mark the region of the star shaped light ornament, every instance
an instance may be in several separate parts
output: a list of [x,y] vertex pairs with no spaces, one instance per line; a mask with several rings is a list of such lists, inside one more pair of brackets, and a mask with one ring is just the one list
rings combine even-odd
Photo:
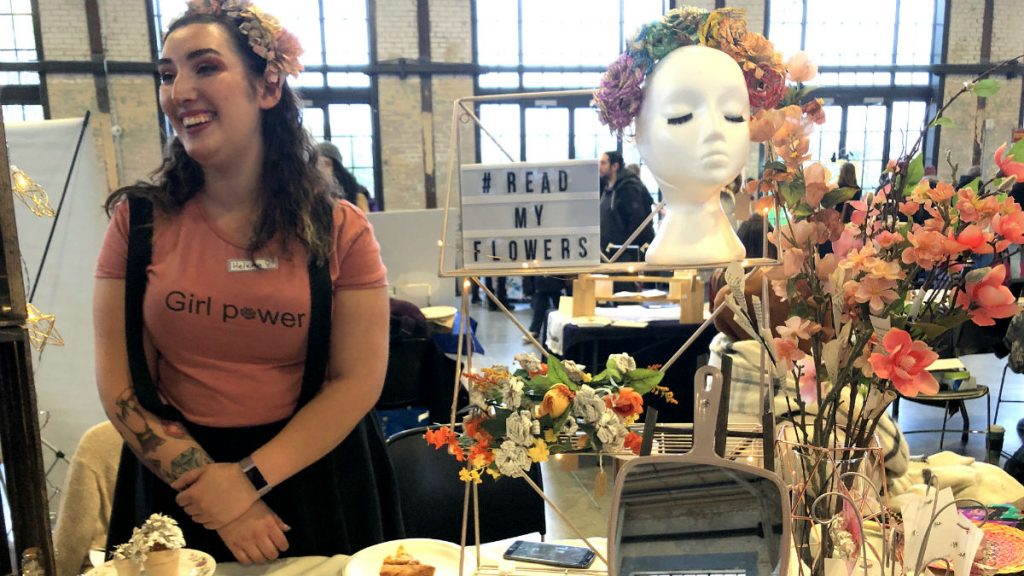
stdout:
[[22,170],[11,164],[10,172],[13,194],[37,216],[42,217],[55,217],[55,212],[51,206],[46,191]]
[[49,344],[56,346],[64,346],[64,340],[55,326],[56,317],[51,314],[45,314],[32,304],[28,302],[27,307],[28,318],[26,323],[28,334],[33,347],[38,351],[42,351],[45,346]]

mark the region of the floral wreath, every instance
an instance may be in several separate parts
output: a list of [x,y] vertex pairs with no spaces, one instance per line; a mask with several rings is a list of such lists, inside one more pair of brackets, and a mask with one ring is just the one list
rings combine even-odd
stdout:
[[661,19],[645,25],[628,41],[626,50],[608,67],[594,96],[593,102],[598,108],[600,121],[620,137],[640,111],[643,95],[643,83],[657,62],[679,47],[691,45],[701,45],[720,50],[732,57],[741,66],[746,82],[752,111],[774,108],[786,95],[786,69],[781,56],[764,36],[747,30],[744,10],[735,8],[724,8],[711,11],[693,7],[684,7],[669,11]]
[[295,77],[305,68],[298,60],[303,52],[299,39],[284,28],[275,17],[259,9],[248,0],[189,0],[186,15],[199,14],[226,15],[239,21],[238,28],[248,39],[249,45],[254,53],[267,60],[267,64],[264,75],[266,81],[275,84],[281,82],[281,73]]

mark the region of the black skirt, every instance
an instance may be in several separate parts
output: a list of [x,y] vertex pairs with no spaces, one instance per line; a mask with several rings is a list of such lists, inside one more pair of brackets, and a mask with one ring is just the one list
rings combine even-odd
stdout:
[[[321,459],[274,488],[262,499],[291,529],[286,535],[290,547],[281,557],[296,556],[350,554],[373,544],[403,537],[401,514],[393,469],[388,458],[379,425],[372,413],[363,419],[340,445]],[[141,525],[153,513],[161,513],[176,519],[183,531],[187,547],[210,553],[219,563],[236,560],[216,532],[193,522],[175,500],[177,492],[146,468],[127,447],[123,448],[116,486],[107,544],[108,551],[130,539],[133,528]],[[216,462],[235,462],[249,455],[276,435],[288,421],[243,428],[215,428],[189,423],[185,424],[193,437]]]

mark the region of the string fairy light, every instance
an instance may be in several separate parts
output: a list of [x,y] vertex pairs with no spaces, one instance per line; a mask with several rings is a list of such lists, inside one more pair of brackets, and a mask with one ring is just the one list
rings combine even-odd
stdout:
[[46,345],[51,344],[55,346],[64,346],[64,340],[55,326],[56,320],[55,314],[43,314],[37,307],[30,303],[27,303],[27,310],[28,316],[26,322],[26,328],[32,345],[36,350],[41,352]]
[[54,217],[56,213],[50,204],[48,196],[43,187],[34,181],[27,173],[11,164],[10,173],[13,194],[37,216],[42,217]]

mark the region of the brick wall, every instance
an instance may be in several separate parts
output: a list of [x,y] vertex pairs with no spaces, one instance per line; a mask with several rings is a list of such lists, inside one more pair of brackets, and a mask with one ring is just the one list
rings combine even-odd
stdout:
[[[103,162],[108,185],[112,189],[144,177],[158,165],[161,158],[159,129],[153,77],[148,74],[112,74],[107,79],[110,112],[99,112],[95,78],[88,74],[70,74],[50,73],[46,75],[47,91],[51,118],[81,117],[88,109],[92,114],[92,133]],[[105,56],[108,60],[151,62],[146,0],[99,0],[98,5]],[[83,0],[39,0],[41,39],[45,58],[49,60],[86,61],[91,59],[86,13]]]
[[[1021,78],[1008,80],[1005,76],[995,75],[1001,86],[998,93],[986,100],[984,108],[979,110],[978,99],[970,94],[962,96],[947,110],[946,116],[954,121],[955,126],[942,128],[938,143],[941,160],[937,167],[940,177],[948,178],[953,171],[946,159],[948,153],[951,162],[957,165],[961,174],[972,165],[975,137],[982,147],[981,162],[983,176],[987,178],[997,173],[993,158],[994,149],[1010,139],[1011,131],[1019,126],[1019,115],[1021,107]],[[948,59],[950,63],[975,64],[981,62],[982,21],[984,10],[984,0],[953,0],[951,8]],[[1016,9],[1018,3],[1014,0],[995,0],[990,61],[994,63],[1024,53],[1024,37],[1019,34],[1024,27],[1024,14]],[[944,99],[950,99],[972,77],[961,75],[951,75],[946,78]]]
[[429,8],[431,31],[431,54],[433,62],[453,62],[466,63],[472,61],[472,43],[471,0],[431,0]]
[[376,0],[376,30],[378,59],[384,61],[401,58],[417,59],[418,53],[417,0]]
[[419,76],[410,76],[403,80],[397,77],[381,77],[378,84],[381,152],[381,160],[383,175],[383,188],[386,205],[389,210],[425,208],[424,159],[424,132],[421,114],[420,81]]

